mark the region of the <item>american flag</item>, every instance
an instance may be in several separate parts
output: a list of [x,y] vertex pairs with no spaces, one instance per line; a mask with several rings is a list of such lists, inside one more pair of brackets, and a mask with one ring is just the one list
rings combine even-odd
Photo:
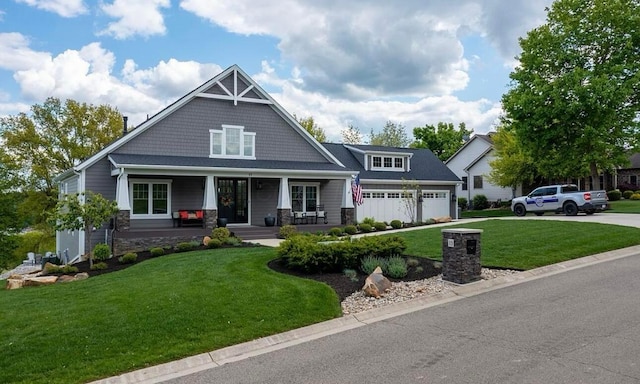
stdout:
[[362,205],[363,203],[363,192],[360,183],[359,175],[357,175],[355,179],[352,182],[352,195],[354,204],[358,205]]

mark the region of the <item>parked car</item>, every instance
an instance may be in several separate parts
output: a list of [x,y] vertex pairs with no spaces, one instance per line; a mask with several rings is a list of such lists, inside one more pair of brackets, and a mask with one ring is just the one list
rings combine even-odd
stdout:
[[569,216],[575,216],[579,212],[583,212],[589,215],[596,212],[600,212],[608,208],[608,200],[606,191],[602,190],[590,191],[580,191],[576,185],[570,184],[564,185],[552,185],[539,187],[532,191],[529,195],[512,199],[511,208],[516,216],[525,216],[528,212],[532,212],[539,216],[547,212],[563,213]]

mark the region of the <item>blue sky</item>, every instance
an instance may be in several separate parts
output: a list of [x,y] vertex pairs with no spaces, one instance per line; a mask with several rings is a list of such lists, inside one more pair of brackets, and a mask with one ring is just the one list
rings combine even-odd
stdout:
[[409,0],[393,2],[378,0],[343,1],[331,0],[283,0],[276,2],[249,0],[222,1],[210,0],[3,0],[0,4],[0,117],[29,111],[31,105],[41,103],[50,96],[95,104],[109,104],[128,116],[130,123],[136,125],[231,65],[237,64],[278,101],[287,111],[300,117],[312,116],[333,141],[341,141],[340,131],[350,124],[359,128],[363,134],[380,130],[388,120],[404,125],[410,138],[412,127],[441,122],[464,123],[479,134],[492,129],[501,112],[500,97],[505,91],[519,51],[518,38],[545,22],[545,7],[550,6],[552,0]]

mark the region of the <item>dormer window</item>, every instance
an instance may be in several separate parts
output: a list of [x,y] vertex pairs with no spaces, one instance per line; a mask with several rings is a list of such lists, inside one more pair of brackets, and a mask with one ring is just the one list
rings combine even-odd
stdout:
[[380,171],[405,171],[405,167],[406,157],[398,156],[385,156],[371,155],[371,169]]
[[255,132],[245,132],[243,126],[227,125],[222,125],[222,130],[210,130],[210,157],[238,158],[249,159],[255,159]]

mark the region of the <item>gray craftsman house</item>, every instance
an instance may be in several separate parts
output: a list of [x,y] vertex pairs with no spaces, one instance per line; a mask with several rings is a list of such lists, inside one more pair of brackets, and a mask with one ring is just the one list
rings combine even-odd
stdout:
[[[392,200],[401,192],[401,179],[416,179],[430,187],[423,191],[425,199],[434,203],[428,205],[429,216],[450,214],[455,211],[451,196],[460,180],[427,150],[418,150],[319,143],[287,112],[235,64],[131,130],[127,129],[125,117],[123,136],[94,155],[57,177],[61,195],[91,190],[117,202],[119,211],[113,221],[97,229],[92,237],[93,244],[86,244],[84,231],[61,231],[57,233],[57,252],[65,252],[73,259],[85,254],[99,242],[111,244],[115,254],[201,238],[217,225],[240,226],[265,226],[267,217],[274,217],[278,226],[293,223],[323,222],[332,225],[352,223],[359,218],[373,216],[380,220],[404,217],[386,211],[393,204],[385,199],[385,213],[375,210],[382,198]],[[355,208],[352,196],[352,179],[360,173],[364,192],[364,203]],[[194,236],[194,226],[201,229]]]

